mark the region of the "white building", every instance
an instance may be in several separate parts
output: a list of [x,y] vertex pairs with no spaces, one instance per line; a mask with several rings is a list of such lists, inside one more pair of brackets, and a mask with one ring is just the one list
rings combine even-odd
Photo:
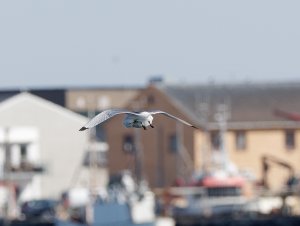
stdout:
[[[19,200],[23,201],[31,199],[46,198],[56,198],[60,196],[62,192],[70,187],[72,178],[79,176],[78,168],[82,165],[88,142],[88,132],[83,133],[78,131],[80,127],[87,122],[87,118],[73,112],[41,98],[28,93],[22,93],[6,100],[0,103],[0,175],[1,185],[12,181],[20,190]],[[81,180],[76,180],[85,185],[89,183],[88,179],[84,175]]]

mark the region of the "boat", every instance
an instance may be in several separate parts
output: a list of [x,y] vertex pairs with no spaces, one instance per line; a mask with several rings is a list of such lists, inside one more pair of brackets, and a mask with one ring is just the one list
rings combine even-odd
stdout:
[[70,215],[69,215],[68,220],[73,222],[80,223],[84,225],[99,226],[107,226],[111,225],[118,226],[157,226],[161,225],[166,226],[174,226],[175,224],[173,219],[169,218],[163,218],[157,217],[155,210],[156,209],[155,196],[153,192],[149,188],[146,181],[142,181],[136,183],[130,171],[124,170],[113,176],[111,176],[106,189],[100,188],[92,193],[91,194],[89,189],[74,189],[69,191],[65,196],[67,200]]
[[178,224],[179,223],[185,224],[188,222],[197,222],[214,218],[236,217],[241,216],[248,212],[249,198],[245,193],[246,183],[245,179],[243,177],[236,175],[227,175],[222,172],[216,172],[212,174],[204,175],[199,179],[188,186],[175,188],[173,191],[174,194],[177,194],[178,200],[174,201],[174,205],[172,208],[172,216]]

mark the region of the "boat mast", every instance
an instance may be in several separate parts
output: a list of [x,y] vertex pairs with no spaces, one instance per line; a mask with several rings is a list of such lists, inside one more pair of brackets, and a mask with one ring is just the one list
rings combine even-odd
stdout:
[[218,124],[219,128],[219,139],[220,143],[219,150],[221,151],[222,161],[222,166],[223,170],[227,170],[229,166],[229,161],[228,152],[226,146],[226,141],[225,137],[227,129],[227,121],[229,118],[229,112],[228,105],[224,103],[225,104],[219,104],[217,107],[217,113],[215,114],[215,118]]

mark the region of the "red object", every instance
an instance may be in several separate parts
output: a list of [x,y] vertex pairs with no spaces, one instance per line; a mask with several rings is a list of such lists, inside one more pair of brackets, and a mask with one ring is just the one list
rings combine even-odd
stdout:
[[208,177],[204,178],[196,184],[199,186],[210,187],[241,187],[243,186],[245,182],[243,178],[241,177],[233,177],[223,178]]
[[274,109],[274,114],[278,116],[289,120],[296,121],[300,121],[300,114],[298,113],[288,112],[281,110],[276,109],[275,111]]

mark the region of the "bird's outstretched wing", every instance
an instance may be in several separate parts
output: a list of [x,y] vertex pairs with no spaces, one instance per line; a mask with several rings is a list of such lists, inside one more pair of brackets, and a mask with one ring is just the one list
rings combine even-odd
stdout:
[[79,131],[83,131],[87,129],[91,128],[106,121],[115,116],[121,114],[126,114],[139,115],[136,113],[125,110],[113,109],[109,109],[104,111],[103,111],[94,117],[81,128],[80,129]]
[[176,120],[184,124],[194,128],[198,129],[197,127],[187,122],[186,121],[175,116],[163,111],[158,110],[156,111],[150,111],[149,113],[152,115],[158,114],[162,114],[166,116]]

